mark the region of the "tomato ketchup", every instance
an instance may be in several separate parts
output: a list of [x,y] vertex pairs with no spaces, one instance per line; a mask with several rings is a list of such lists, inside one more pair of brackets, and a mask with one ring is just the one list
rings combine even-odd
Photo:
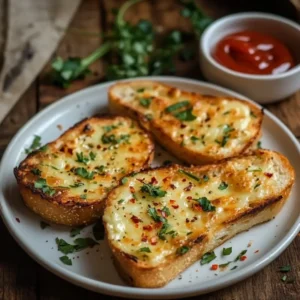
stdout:
[[295,61],[288,48],[278,40],[268,35],[253,31],[242,31],[226,36],[220,41],[218,43],[213,54],[214,58],[221,64],[226,67],[235,71],[251,74],[260,74],[264,75],[271,74],[279,74],[285,72],[295,66]]

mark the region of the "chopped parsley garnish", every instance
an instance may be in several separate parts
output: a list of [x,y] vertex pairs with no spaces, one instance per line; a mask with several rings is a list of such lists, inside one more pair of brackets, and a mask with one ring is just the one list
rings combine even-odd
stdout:
[[56,238],[56,243],[58,247],[58,251],[63,252],[61,253],[67,254],[72,253],[76,251],[74,245],[72,245],[68,243],[64,240],[62,239]]
[[120,199],[119,201],[118,199],[118,204],[122,204],[125,200],[124,199]]
[[195,145],[196,141],[197,141],[201,139],[195,136],[193,136],[192,135],[191,140]]
[[127,183],[128,182],[128,178],[127,177],[123,177],[121,180],[121,184],[123,185]]
[[34,188],[39,189],[41,189],[43,193],[50,195],[48,196],[53,196],[55,194],[56,190],[48,186],[45,179],[41,178],[39,178],[34,184]]
[[103,220],[98,220],[100,221],[97,221],[93,227],[93,234],[95,239],[98,240],[103,240],[104,238],[105,231],[104,228],[102,221]]
[[148,121],[151,121],[153,119],[153,115],[151,114],[146,114],[145,117]]
[[50,227],[50,224],[47,223],[43,221],[40,221],[40,225],[41,229],[45,229],[46,227]]
[[113,134],[110,135],[104,134],[101,139],[101,141],[105,144],[110,144],[114,145],[119,144],[123,142],[129,143],[129,141],[130,135],[126,134],[128,135],[121,134],[118,138]]
[[79,163],[87,164],[89,160],[89,158],[84,156],[82,152],[78,153],[76,153],[77,158],[76,162],[81,162]]
[[249,172],[262,172],[262,168],[252,168],[250,167],[246,170]]
[[35,135],[32,143],[29,148],[25,149],[25,153],[28,154],[35,150],[41,146],[41,137],[37,135]]
[[81,228],[72,228],[70,232],[70,237],[74,237],[80,234],[81,230]]
[[85,200],[86,198],[87,200],[87,194],[83,194],[79,196],[81,197],[80,198]]
[[113,129],[117,129],[119,127],[115,125],[107,125],[109,126],[104,126],[103,129],[107,132],[109,132],[113,130]]
[[228,262],[223,264],[219,264],[219,266],[220,268],[224,268],[228,266],[231,262],[231,261]]
[[149,247],[142,247],[142,249],[141,247],[139,251],[142,252],[151,253],[151,251]]
[[148,108],[150,105],[152,101],[152,99],[148,98],[141,98],[139,101],[140,105],[142,105],[144,107]]
[[208,252],[203,255],[200,262],[201,265],[207,264],[216,258],[216,256],[214,252],[215,251],[210,251],[212,252]]
[[224,255],[230,255],[232,252],[232,247],[228,247],[230,248],[223,248],[222,253]]
[[251,112],[250,110],[250,116],[254,118],[258,118],[257,117],[252,110]]
[[236,261],[240,260],[241,257],[247,253],[247,250],[245,250],[241,251],[241,253],[235,258],[234,262],[236,262]]
[[104,165],[100,165],[100,166],[95,167],[95,169],[100,175],[104,175],[105,173],[105,166]]
[[157,212],[156,208],[153,207],[149,207],[151,208],[148,208],[147,212],[150,217],[156,222],[164,222],[162,223],[166,222],[166,219],[161,216],[158,215]]
[[81,167],[82,168],[76,168],[75,170],[75,174],[83,178],[90,180],[94,178],[94,174],[95,174],[92,170],[92,172],[87,171],[86,169]]
[[193,199],[196,200],[201,207],[203,211],[215,211],[216,207],[212,205],[210,201],[205,197],[202,197],[198,199]]
[[86,248],[92,248],[99,243],[96,242],[96,241],[91,238],[87,237],[88,238],[78,238],[74,241],[75,245],[74,246],[76,249],[76,251],[80,251]]
[[234,270],[239,266],[235,266],[230,269],[230,270]]
[[200,180],[200,178],[199,178],[195,175],[186,171],[182,169],[180,169],[179,172],[186,175],[187,176],[199,182]]
[[283,266],[279,268],[279,271],[282,272],[287,272],[291,271],[291,266],[289,265],[285,265],[287,266]]
[[206,175],[203,176],[203,181],[206,182],[210,181],[209,180],[209,177]]
[[89,155],[91,160],[94,161],[96,157],[96,154],[94,152],[90,152]]
[[69,187],[74,188],[76,188],[84,185],[84,183],[80,182],[75,182],[74,184],[69,186]]
[[229,125],[226,124],[223,129],[224,134],[227,134],[235,130],[234,129],[234,128]]
[[136,92],[141,93],[145,91],[145,88],[140,88],[136,90],[138,91]]
[[181,101],[183,102],[179,102],[169,106],[165,109],[166,110],[164,111],[169,113],[177,110],[183,107],[189,106],[190,102],[188,101]]
[[230,110],[229,110],[225,112],[224,111],[223,115],[228,115],[230,112]]
[[174,114],[175,117],[181,121],[192,121],[196,119],[197,117],[192,114],[192,110],[194,109],[191,108],[189,109],[188,109],[184,111],[179,112]]
[[66,265],[72,266],[70,265],[72,265],[72,261],[69,257],[65,255],[66,256],[62,256],[59,258],[61,262],[62,262]]
[[152,185],[153,184],[143,184],[142,188],[141,186],[141,191],[145,193],[147,193],[151,196],[156,198],[157,197],[163,197],[165,196],[167,192],[161,189],[161,187],[157,187]]
[[35,168],[31,170],[31,173],[35,175],[40,176],[41,175],[41,171],[39,169]]
[[162,210],[162,213],[163,211],[166,215],[167,216],[171,215],[170,214],[170,211],[168,207],[164,206]]
[[167,234],[167,230],[170,228],[170,224],[169,224],[165,221],[163,224],[161,229],[159,230],[158,235],[159,239],[163,240],[167,240],[166,239],[165,235]]
[[220,190],[225,190],[228,186],[229,185],[225,182],[221,182],[221,183],[218,188]]
[[178,254],[179,255],[183,255],[189,251],[190,249],[191,248],[187,246],[183,246],[179,248],[176,250],[177,255]]
[[257,149],[261,149],[262,147],[262,143],[263,142],[259,141],[257,143]]
[[44,152],[47,151],[48,147],[48,145],[45,145],[41,147],[37,150],[40,151]]
[[258,183],[254,186],[254,190],[258,188],[258,187],[262,184]]

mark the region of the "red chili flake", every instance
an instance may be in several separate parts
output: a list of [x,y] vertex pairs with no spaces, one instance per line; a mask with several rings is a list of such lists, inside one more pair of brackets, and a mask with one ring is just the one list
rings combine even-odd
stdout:
[[263,174],[269,178],[271,178],[273,175],[273,173],[265,173]]
[[151,184],[157,184],[158,182],[156,178],[154,177],[152,177],[151,182]]
[[169,200],[170,203],[173,204],[177,201],[174,200]]
[[147,242],[148,237],[146,235],[142,234],[141,241],[143,242]]
[[152,237],[150,240],[151,245],[156,245],[157,243],[157,237]]
[[198,211],[202,211],[202,207],[198,204],[194,204],[193,207],[194,209]]
[[175,209],[179,208],[179,205],[173,205],[171,206]]
[[153,229],[152,226],[153,225],[145,225],[144,227],[143,225],[143,230],[150,231]]
[[134,187],[130,186],[129,189],[130,187],[130,192],[133,193],[135,193],[135,191]]
[[189,223],[190,222],[189,218],[186,218],[186,223]]
[[170,177],[165,177],[162,181],[165,183],[168,179]]
[[173,190],[177,188],[176,187],[174,184],[170,184],[170,186]]
[[159,203],[155,202],[153,202],[154,207],[155,206],[159,205]]
[[258,253],[260,251],[258,250],[257,250],[253,253]]
[[188,200],[192,200],[193,199],[192,196],[188,196],[186,199]]
[[190,191],[192,189],[193,185],[191,182],[190,182],[188,186],[184,188],[184,191]]
[[131,203],[135,203],[137,201],[133,198],[129,200]]
[[184,178],[183,177],[182,182],[186,182],[186,178]]
[[186,125],[182,123],[181,122],[180,128],[186,128],[188,126]]
[[219,266],[217,265],[219,264],[214,264],[211,266],[211,270],[217,270]]
[[133,215],[131,218],[131,219],[134,223],[138,223],[143,221],[139,218]]
[[18,218],[16,218],[16,220],[19,224],[20,223],[20,219]]
[[139,224],[137,223],[133,225],[137,228],[139,227]]
[[154,226],[156,229],[161,227],[162,223],[163,222],[156,222]]
[[247,258],[247,256],[241,256],[240,261],[245,261]]

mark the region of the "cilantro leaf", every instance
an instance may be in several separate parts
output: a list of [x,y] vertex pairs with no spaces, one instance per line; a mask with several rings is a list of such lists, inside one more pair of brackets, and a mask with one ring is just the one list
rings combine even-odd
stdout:
[[169,106],[166,109],[165,107],[165,112],[169,112],[168,113],[175,111],[179,109],[190,105],[190,102],[188,101],[181,101],[183,102],[178,102]]
[[148,215],[156,222],[164,222],[162,223],[166,222],[166,219],[161,216],[158,215],[157,212],[156,208],[152,207],[149,207],[147,211]]
[[230,248],[223,248],[222,253],[224,255],[230,255],[232,252],[232,247],[228,247]]
[[157,187],[152,185],[153,184],[143,184],[142,188],[141,186],[141,191],[145,193],[147,193],[151,196],[156,198],[157,197],[163,197],[165,196],[167,192],[161,189],[161,187]]
[[247,250],[245,250],[241,251],[241,253],[235,258],[234,262],[236,262],[236,261],[240,260],[241,257],[247,253]]
[[72,228],[70,232],[70,237],[74,237],[80,234],[81,230],[81,228]]
[[196,119],[197,117],[192,114],[192,110],[194,109],[191,108],[189,109],[188,109],[184,111],[179,112],[174,114],[175,117],[181,121],[192,121]]
[[86,169],[81,167],[82,168],[76,168],[75,170],[75,174],[79,176],[88,180],[90,180],[94,178],[94,174],[96,174],[92,171],[93,172],[88,172]]
[[222,181],[218,188],[220,190],[225,190],[228,186],[228,184],[227,183],[223,181],[223,183]]
[[59,258],[61,262],[62,262],[66,265],[72,266],[70,265],[72,265],[72,261],[69,257],[65,255],[66,256],[62,256]]
[[186,246],[183,246],[179,248],[176,250],[176,252],[178,255],[182,255],[186,253],[190,250],[190,247]]
[[37,135],[35,135],[31,145],[30,146],[30,147],[25,149],[25,153],[28,154],[35,150],[41,146],[41,137]]
[[289,265],[285,265],[287,266],[283,266],[279,268],[279,271],[282,272],[287,272],[291,271],[291,266]]
[[141,247],[139,251],[142,252],[151,253],[151,251],[149,247],[142,247],[142,249]]
[[203,211],[215,211],[216,209],[216,207],[212,205],[210,201],[205,197],[201,197],[198,199],[193,199],[196,200],[201,207]]
[[77,158],[76,162],[81,162],[79,163],[87,164],[89,162],[89,158],[84,156],[82,152],[78,153],[76,153]]
[[55,189],[52,188],[48,186],[46,180],[43,178],[39,178],[39,179],[35,181],[34,186],[34,188],[39,189],[41,189],[43,193],[50,195],[48,196],[52,196],[56,193]]
[[200,180],[200,178],[193,174],[182,169],[180,169],[179,172],[186,175],[187,176],[199,182]]
[[35,175],[40,176],[41,175],[41,171],[39,169],[35,168],[31,170],[31,173]]
[[152,101],[152,99],[148,98],[141,98],[139,101],[140,105],[142,105],[144,107],[148,108],[150,105]]
[[212,252],[208,252],[203,255],[200,262],[201,265],[207,264],[216,258],[216,256],[214,252],[215,251],[210,251]]

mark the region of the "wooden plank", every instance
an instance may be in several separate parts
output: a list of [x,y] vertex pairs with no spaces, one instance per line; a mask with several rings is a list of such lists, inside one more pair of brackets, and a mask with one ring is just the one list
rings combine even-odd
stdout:
[[37,87],[36,82],[33,82],[29,88],[21,98],[9,114],[3,121],[0,125],[0,159],[9,142],[16,132],[36,113],[37,107]]
[[[85,57],[95,50],[101,44],[100,29],[101,20],[100,17],[100,3],[96,0],[84,0],[78,10],[65,36],[53,57],[60,56],[64,58],[73,57]],[[85,80],[81,80],[74,82],[70,88],[66,89],[62,89],[53,85],[49,73],[51,69],[51,62],[49,62],[39,77],[39,108],[42,108],[64,96],[84,88],[97,82],[103,77],[102,66],[101,62],[99,61],[92,65],[91,68],[92,74],[87,76]]]

